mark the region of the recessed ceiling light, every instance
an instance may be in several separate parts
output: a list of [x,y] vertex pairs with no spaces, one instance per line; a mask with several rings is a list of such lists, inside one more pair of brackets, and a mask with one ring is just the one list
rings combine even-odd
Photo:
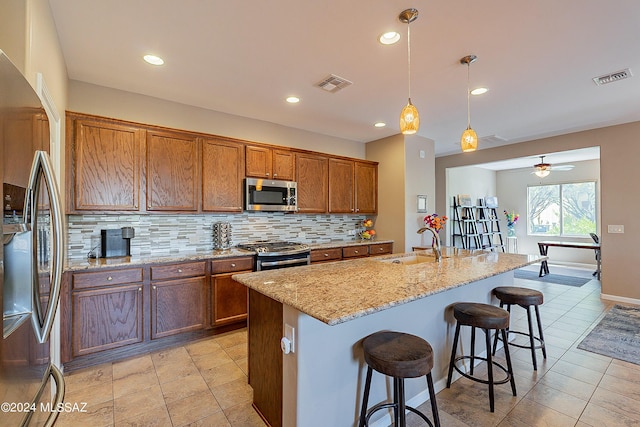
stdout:
[[397,43],[400,39],[400,34],[394,31],[390,32],[388,32],[384,33],[379,36],[379,41],[380,43],[385,45],[389,45]]
[[157,56],[148,54],[143,57],[143,58],[146,62],[150,64],[159,66],[164,64],[164,60],[161,58]]
[[286,102],[294,104],[299,102],[300,100],[301,99],[295,96],[290,96],[286,98]]
[[374,126],[378,128],[381,128],[386,126],[386,123],[382,122],[378,122],[374,123]]
[[481,87],[479,88],[474,89],[470,92],[471,94],[472,95],[481,95],[487,92],[488,90],[488,88]]

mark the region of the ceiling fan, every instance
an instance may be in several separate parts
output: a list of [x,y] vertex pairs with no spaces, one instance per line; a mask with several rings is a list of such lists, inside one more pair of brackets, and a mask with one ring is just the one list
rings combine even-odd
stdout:
[[[544,178],[550,174],[552,168],[551,164],[544,162],[544,156],[540,156],[540,163],[535,164],[534,167],[535,171],[531,173],[534,174],[541,178]],[[573,169],[575,165],[560,165],[553,168],[554,171],[568,171]]]

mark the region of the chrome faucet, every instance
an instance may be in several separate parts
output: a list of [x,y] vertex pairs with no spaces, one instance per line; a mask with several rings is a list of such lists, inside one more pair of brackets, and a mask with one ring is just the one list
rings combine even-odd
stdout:
[[435,255],[436,261],[440,262],[442,258],[441,247],[439,235],[436,230],[430,227],[421,227],[416,233],[421,234],[428,230],[433,234],[432,249]]

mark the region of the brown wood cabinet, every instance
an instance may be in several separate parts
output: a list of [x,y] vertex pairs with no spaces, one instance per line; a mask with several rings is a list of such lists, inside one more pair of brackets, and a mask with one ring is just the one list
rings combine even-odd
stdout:
[[207,264],[203,262],[185,263],[151,267],[151,339],[155,339],[184,332],[192,331],[205,328],[206,294],[205,278]]
[[317,249],[311,250],[311,263],[316,263],[334,261],[338,261],[342,259],[342,248],[330,248],[328,249]]
[[243,193],[242,188],[244,173],[244,144],[214,139],[205,139],[202,144],[202,211],[243,212]]
[[311,154],[297,153],[296,160],[298,200],[298,209],[300,213],[327,213],[328,178],[328,157]]
[[377,164],[342,159],[332,158],[329,161],[329,213],[346,213],[373,214],[377,213]]
[[368,245],[359,245],[357,246],[348,246],[342,248],[342,255],[343,259],[352,258],[369,257],[369,252]]
[[68,149],[74,155],[67,166],[72,170],[73,178],[73,197],[69,197],[69,210],[135,211],[139,209],[140,150],[144,141],[144,131],[131,126],[88,118],[86,119],[77,119],[74,126],[67,126],[68,132],[73,133]]
[[72,303],[72,353],[74,357],[123,346],[143,341],[143,297],[142,268],[133,269],[79,273],[74,273],[72,277],[72,291],[71,295]]
[[212,261],[211,292],[211,325],[218,326],[246,320],[247,316],[247,308],[248,288],[232,279],[231,275],[243,272],[251,272],[253,269],[253,257],[240,257],[221,260]]
[[147,133],[147,151],[146,155],[147,167],[147,211],[197,211],[198,207],[199,177],[197,139],[194,135],[170,132],[151,131]]
[[389,254],[393,252],[393,244],[391,243],[374,243],[376,244],[371,244],[369,247],[369,255],[373,256]]
[[293,151],[260,146],[246,145],[246,176],[250,177],[263,178],[282,180],[294,180],[295,174],[295,155]]

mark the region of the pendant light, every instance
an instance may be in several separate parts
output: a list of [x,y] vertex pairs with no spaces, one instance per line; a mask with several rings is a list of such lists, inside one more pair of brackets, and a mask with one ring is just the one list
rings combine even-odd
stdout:
[[467,101],[468,125],[466,129],[463,133],[461,139],[461,148],[463,152],[467,152],[476,151],[478,144],[478,138],[476,132],[471,128],[470,123],[470,64],[477,60],[477,56],[473,55],[469,55],[460,59],[460,64],[466,64],[468,68],[467,95]]
[[408,103],[402,110],[400,116],[400,129],[403,134],[407,135],[414,134],[418,131],[420,122],[418,110],[416,108],[411,102],[411,59],[410,36],[410,23],[416,20],[418,16],[418,10],[413,8],[402,11],[399,17],[400,21],[407,24],[407,37],[408,59],[408,86],[409,92]]

